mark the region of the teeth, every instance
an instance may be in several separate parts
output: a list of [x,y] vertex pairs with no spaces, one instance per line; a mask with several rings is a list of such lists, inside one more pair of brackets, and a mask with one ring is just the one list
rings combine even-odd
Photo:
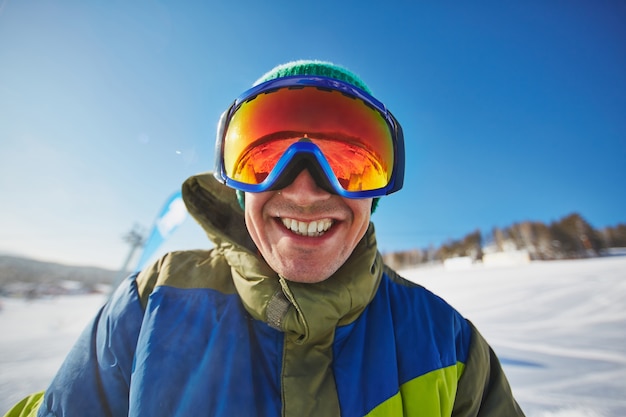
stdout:
[[299,235],[311,237],[321,236],[331,227],[333,222],[329,219],[325,219],[309,222],[304,222],[298,221],[294,219],[285,218],[281,218],[282,222],[286,228]]

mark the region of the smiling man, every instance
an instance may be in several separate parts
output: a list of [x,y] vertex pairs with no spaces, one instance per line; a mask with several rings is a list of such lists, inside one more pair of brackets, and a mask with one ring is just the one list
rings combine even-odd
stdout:
[[186,206],[216,246],[211,250],[171,252],[147,269],[125,281],[80,338],[46,391],[29,397],[9,412],[9,416],[309,416],[398,416],[417,417],[522,416],[494,352],[471,323],[441,299],[422,287],[404,280],[382,263],[370,217],[381,197],[402,189],[404,172],[404,139],[400,124],[359,78],[342,67],[320,61],[296,61],[274,68],[232,103],[218,124],[215,173],[191,177],[182,185]]

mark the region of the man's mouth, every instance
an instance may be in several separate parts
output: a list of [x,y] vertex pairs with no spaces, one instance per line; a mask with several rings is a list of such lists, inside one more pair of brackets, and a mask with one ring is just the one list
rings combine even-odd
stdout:
[[333,223],[333,220],[327,218],[308,222],[299,221],[294,219],[286,218],[280,218],[285,227],[290,230],[294,233],[302,236],[313,237],[317,237],[321,236],[330,229]]

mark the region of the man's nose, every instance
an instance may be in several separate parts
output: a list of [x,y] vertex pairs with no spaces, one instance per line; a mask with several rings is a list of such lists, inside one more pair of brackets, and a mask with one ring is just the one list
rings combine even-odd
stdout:
[[315,180],[307,169],[303,169],[288,186],[280,190],[280,192],[284,198],[288,199],[299,205],[306,206],[318,201],[330,198],[332,194],[318,186]]

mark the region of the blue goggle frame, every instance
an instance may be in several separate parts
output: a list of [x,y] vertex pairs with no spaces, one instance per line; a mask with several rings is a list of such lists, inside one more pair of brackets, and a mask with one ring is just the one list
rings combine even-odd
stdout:
[[[319,186],[342,197],[355,199],[362,198],[380,197],[400,190],[403,185],[405,166],[405,156],[403,132],[399,123],[381,102],[363,90],[344,82],[331,78],[320,76],[291,76],[270,80],[255,86],[241,94],[221,116],[218,125],[216,141],[214,177],[220,182],[232,188],[247,192],[255,193],[275,190],[283,188],[290,184],[298,173],[303,169],[309,169]],[[393,143],[394,155],[394,165],[389,182],[385,187],[373,190],[347,191],[342,187],[320,148],[305,138],[289,146],[264,181],[258,184],[241,183],[227,176],[224,165],[223,148],[228,125],[231,118],[242,104],[258,95],[289,87],[311,87],[338,91],[353,98],[358,98],[381,114],[389,127]]]

